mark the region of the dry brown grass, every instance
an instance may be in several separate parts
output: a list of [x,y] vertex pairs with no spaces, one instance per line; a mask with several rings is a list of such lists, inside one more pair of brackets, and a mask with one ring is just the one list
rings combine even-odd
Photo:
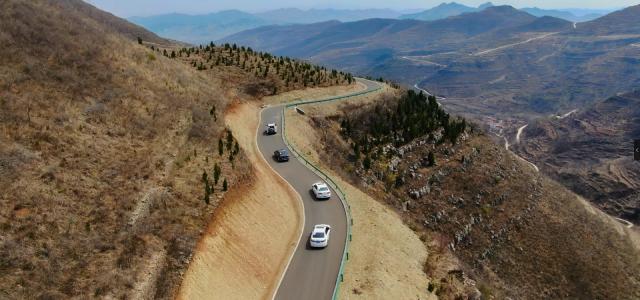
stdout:
[[[27,299],[39,298],[104,297],[124,298],[141,288],[146,297],[171,298],[196,242],[222,194],[220,184],[216,185],[210,206],[203,202],[202,171],[211,172],[216,161],[222,165],[222,177],[228,180],[233,191],[251,171],[242,151],[229,163],[228,151],[218,156],[217,139],[225,134],[222,116],[227,105],[240,99],[252,99],[244,93],[243,71],[233,67],[217,72],[198,72],[182,62],[155,55],[146,47],[120,34],[139,34],[119,20],[95,11],[81,1],[11,1],[0,2],[0,44],[4,53],[0,58],[0,176],[0,229],[0,298]],[[217,120],[208,113],[215,104],[218,112]],[[158,279],[150,284],[144,283],[149,277]]]

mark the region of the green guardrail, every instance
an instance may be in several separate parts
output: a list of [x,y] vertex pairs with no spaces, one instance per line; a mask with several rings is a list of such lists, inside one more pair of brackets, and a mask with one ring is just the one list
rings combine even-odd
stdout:
[[349,259],[349,245],[352,239],[351,227],[353,224],[353,219],[351,215],[351,210],[347,200],[347,196],[337,183],[319,167],[309,161],[306,157],[290,144],[286,136],[286,121],[285,114],[287,108],[304,105],[335,101],[359,96],[375,92],[381,89],[383,87],[379,86],[377,88],[347,95],[333,97],[317,100],[301,100],[284,105],[282,111],[281,118],[282,130],[281,128],[284,143],[303,164],[307,165],[312,171],[322,178],[338,193],[345,211],[347,219],[347,232],[344,250],[340,265],[339,271],[332,298],[333,300],[337,300],[340,285],[344,278],[344,269],[346,261]]

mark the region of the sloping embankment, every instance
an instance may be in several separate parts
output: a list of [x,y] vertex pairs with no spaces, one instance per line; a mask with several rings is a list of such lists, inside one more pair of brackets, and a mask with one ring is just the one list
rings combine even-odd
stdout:
[[195,255],[183,280],[178,299],[270,299],[299,237],[303,214],[299,196],[273,171],[259,154],[255,140],[259,108],[253,103],[238,105],[228,111],[225,120],[253,165],[253,182],[240,187],[227,193],[222,204],[218,209],[205,234],[199,243]]

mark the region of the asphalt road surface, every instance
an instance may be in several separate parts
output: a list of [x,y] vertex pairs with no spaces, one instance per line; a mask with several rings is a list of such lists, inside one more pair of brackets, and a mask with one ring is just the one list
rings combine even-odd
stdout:
[[[332,196],[330,200],[315,200],[311,191],[312,184],[323,180],[294,157],[290,149],[291,161],[281,163],[274,161],[273,152],[286,147],[282,137],[281,118],[283,106],[275,106],[264,109],[261,113],[261,122],[262,126],[258,131],[257,141],[259,150],[274,170],[280,174],[300,195],[303,201],[305,218],[304,227],[300,241],[276,293],[275,299],[297,300],[306,299],[331,299],[333,294],[345,245],[347,230],[347,219],[345,209],[336,192],[332,189]],[[329,224],[332,230],[328,246],[324,249],[312,249],[309,245],[309,236],[315,224]],[[264,126],[268,123],[278,123],[278,134],[269,136],[263,134]],[[376,89],[379,85],[374,82],[358,79],[358,81],[364,83],[369,91]],[[266,243],[269,237],[265,237]]]

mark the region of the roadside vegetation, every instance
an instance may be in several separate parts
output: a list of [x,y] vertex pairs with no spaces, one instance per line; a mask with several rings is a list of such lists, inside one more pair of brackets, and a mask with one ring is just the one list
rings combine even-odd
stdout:
[[213,43],[206,45],[200,45],[196,47],[170,48],[165,48],[149,45],[150,49],[166,57],[184,61],[199,71],[214,70],[223,71],[225,67],[234,67],[239,68],[252,76],[257,82],[246,87],[246,93],[257,97],[277,94],[283,92],[311,87],[323,87],[350,84],[356,82],[351,74],[298,60],[287,57],[270,55],[270,53],[255,51],[251,48],[228,43],[217,45]]
[[361,112],[357,114],[345,115],[341,122],[342,135],[351,140],[355,161],[364,156],[367,161],[366,165],[370,165],[371,157],[376,158],[380,155],[382,150],[380,147],[389,144],[399,147],[409,143],[419,137],[428,135],[434,140],[434,134],[440,134],[437,143],[441,144],[447,142],[455,144],[460,136],[467,128],[467,122],[463,119],[453,118],[441,108],[433,96],[426,97],[422,92],[418,93],[410,90],[398,99],[394,99],[376,104],[366,112]]

